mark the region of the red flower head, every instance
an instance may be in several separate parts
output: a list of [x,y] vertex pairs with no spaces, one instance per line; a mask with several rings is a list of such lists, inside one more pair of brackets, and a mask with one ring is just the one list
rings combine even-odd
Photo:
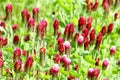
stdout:
[[118,61],[118,65],[120,66],[120,58]]
[[5,8],[6,12],[6,17],[8,17],[12,16],[12,12],[13,8],[11,4],[7,4]]
[[34,29],[34,25],[35,25],[34,19],[30,18],[28,21],[28,27],[29,31],[30,29]]
[[67,57],[68,56],[64,54],[60,59],[60,62],[63,63],[64,63],[64,62]]
[[64,57],[63,60],[63,64],[66,70],[69,70],[71,61],[72,60],[66,57]]
[[33,11],[33,15],[39,14],[39,8],[33,8],[32,13]]
[[7,45],[8,41],[8,39],[6,37],[5,39],[0,36],[0,47],[2,47],[6,45]]
[[33,8],[32,12],[33,14],[33,19],[37,21],[38,21],[39,8]]
[[22,20],[23,22],[27,22],[29,20],[30,16],[30,14],[27,9],[23,9],[25,10],[22,10],[21,16],[22,14]]
[[0,51],[0,58],[2,58],[2,51]]
[[93,19],[90,15],[87,19],[87,22],[91,22],[91,24]]
[[76,33],[74,37],[74,41],[78,41],[79,35],[79,33]]
[[72,35],[74,32],[74,24],[72,23],[68,24],[70,25],[69,30],[69,35]]
[[46,54],[46,49],[42,47],[41,49],[40,47],[40,54]]
[[108,3],[108,0],[103,0],[102,5],[102,6],[106,3]]
[[108,78],[104,78],[103,80],[108,80]]
[[85,18],[81,16],[78,21],[78,31],[82,30],[84,25],[85,27],[86,25],[86,19]]
[[16,60],[18,61],[15,61],[14,66],[14,71],[18,71],[19,72],[21,70],[22,66],[22,64],[20,60]]
[[102,41],[102,33],[99,33],[96,39],[96,44],[95,49],[99,48]]
[[104,0],[103,5],[103,7],[105,11],[109,11],[110,6],[108,2],[106,1],[108,0]]
[[107,31],[106,30],[106,26],[103,26],[101,32],[103,36],[105,35]]
[[4,27],[2,28],[6,29],[6,24],[3,20],[1,23],[0,21],[0,27]]
[[94,76],[97,80],[98,77],[100,72],[98,68],[94,68]]
[[68,36],[69,30],[70,25],[68,24],[67,24],[64,31],[64,38],[66,38]]
[[58,51],[61,53],[59,54],[64,54],[65,50],[65,47],[63,43],[60,43],[58,46]]
[[59,22],[58,19],[55,19],[53,24],[54,30],[54,35],[57,35],[59,26]]
[[10,73],[9,72],[9,69],[7,67],[5,70],[6,74]]
[[34,54],[36,57],[36,50],[34,48]]
[[40,21],[37,25],[37,29],[36,27],[37,31],[37,33],[40,34],[42,30],[46,29],[45,28],[43,23],[41,22]]
[[0,37],[0,47],[4,46],[3,45],[3,39],[1,35]]
[[102,66],[102,68],[104,69],[108,69],[107,68],[109,64],[109,60],[107,58],[103,61]]
[[74,80],[74,76],[70,76],[69,75],[68,80]]
[[41,22],[43,23],[44,27],[47,27],[48,24],[46,20],[42,20]]
[[68,41],[66,41],[64,42],[65,50],[69,50],[71,46],[70,47],[70,42]]
[[88,71],[88,77],[89,79],[93,78],[94,74],[93,76],[94,71],[93,68],[90,68]]
[[78,39],[78,45],[82,45],[84,42],[84,36],[80,35]]
[[108,26],[108,33],[111,33],[113,29],[113,23],[111,22]]
[[41,49],[40,47],[40,64],[43,65],[44,65],[45,60],[46,50],[43,46]]
[[12,27],[12,29],[14,32],[17,28],[18,30],[18,24],[14,24]]
[[71,23],[70,22],[69,27],[67,39],[71,39],[73,37],[74,29],[74,25],[75,24]]
[[70,39],[70,37],[71,39],[74,32],[74,24],[72,23],[68,24],[67,24],[65,28],[64,34],[64,38]]
[[36,27],[37,31],[37,34],[41,36],[41,39],[45,38],[44,37],[47,26],[47,21],[43,20],[37,24],[37,29]]
[[22,50],[22,54],[23,56],[27,56],[27,51],[26,50]]
[[3,40],[3,46],[7,45],[8,41],[8,39],[6,38],[4,39]]
[[50,73],[53,77],[57,77],[57,76],[59,72],[59,65],[58,64],[54,64],[54,66],[50,68]]
[[118,13],[116,12],[114,15],[114,20],[116,21],[118,17]]
[[87,0],[85,1],[87,5],[90,1],[88,0]]
[[110,49],[110,55],[115,55],[116,51],[116,46],[112,46]]
[[56,64],[59,64],[61,56],[60,58],[60,54],[56,54],[54,58],[53,59]]
[[89,2],[89,4],[87,4],[87,9],[88,11],[92,11],[93,5],[94,7],[93,2]]
[[25,63],[24,68],[25,72],[27,69],[31,69],[34,61],[32,56],[29,56]]
[[30,40],[30,34],[27,34],[24,39],[25,43],[26,42]]
[[48,24],[46,20],[43,20],[41,21],[43,26],[44,26],[45,30],[46,33],[47,26]]
[[96,1],[92,8],[92,10],[95,10],[93,11],[97,10],[99,3],[100,2]]
[[64,44],[65,49],[65,53],[69,56],[70,56],[70,46],[71,48],[70,43],[69,41],[65,41]]
[[87,39],[84,44],[84,49],[87,50],[89,49],[89,41]]
[[20,59],[21,53],[21,49],[20,48],[16,48],[14,51],[14,54],[13,59]]
[[84,34],[85,39],[88,35],[88,33],[89,33],[87,28],[84,28],[82,31],[83,34],[84,32]]
[[58,39],[57,42],[58,40],[58,45],[64,42],[63,38],[58,38]]
[[88,78],[92,80],[95,79],[93,80],[97,80],[98,77],[100,72],[98,68],[93,68],[95,69],[91,68],[88,70]]
[[100,58],[95,58],[95,66],[99,66]]
[[2,68],[4,64],[4,62],[2,58],[0,58],[0,68]]
[[90,43],[93,44],[95,39],[96,32],[95,29],[92,29],[90,33]]
[[78,71],[78,67],[79,67],[77,63],[74,67],[74,70]]
[[16,35],[14,35],[13,42],[14,44],[18,44],[19,40],[19,37],[16,33]]
[[114,0],[108,0],[109,5],[113,4]]
[[92,26],[92,23],[90,22],[89,21],[86,25],[86,27],[88,30],[89,32]]

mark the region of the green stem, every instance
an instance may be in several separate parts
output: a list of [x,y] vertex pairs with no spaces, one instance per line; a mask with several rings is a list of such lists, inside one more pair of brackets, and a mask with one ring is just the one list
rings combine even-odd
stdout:
[[103,70],[101,70],[99,77],[100,80],[102,80],[101,77],[102,79]]
[[115,7],[117,7],[118,0],[115,0]]
[[77,45],[78,47],[77,42],[76,40],[75,45],[76,51],[77,49]]
[[[82,51],[81,51],[82,49],[80,49],[80,67],[82,63],[82,58],[81,57],[83,56],[81,54]],[[82,48],[82,47],[81,47]]]
[[55,40],[54,45],[54,52],[56,49],[56,36],[54,36],[54,42]]

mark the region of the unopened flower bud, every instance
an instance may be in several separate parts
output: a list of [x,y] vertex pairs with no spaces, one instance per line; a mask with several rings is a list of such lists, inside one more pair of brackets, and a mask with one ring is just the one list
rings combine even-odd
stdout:
[[39,13],[39,8],[33,8],[32,12],[33,14],[33,19],[36,21],[38,21]]
[[21,64],[20,60],[16,60],[18,61],[15,61],[14,65],[14,69],[17,73],[17,70],[19,72],[20,71],[22,67],[22,62]]
[[22,17],[22,21],[26,23],[29,19],[30,18],[30,14],[27,9],[23,9],[21,13]]
[[82,30],[85,25],[86,27],[86,19],[85,18],[81,16],[78,21],[78,31],[81,31]]
[[19,40],[19,36],[18,35],[14,35],[13,42],[14,44],[18,44]]
[[110,49],[110,55],[115,55],[116,51],[116,46],[112,46]]
[[59,26],[59,22],[58,19],[55,19],[53,24],[54,30],[54,35],[57,35]]
[[103,36],[105,35],[107,31],[106,30],[106,26],[103,26],[101,32]]
[[59,72],[59,65],[58,64],[54,64],[54,66],[50,68],[50,73],[53,77],[57,77],[57,76]]
[[107,68],[109,64],[109,60],[107,58],[103,61],[102,66],[102,68],[104,69],[108,69]]
[[113,23],[111,22],[108,26],[108,31],[106,32],[111,33],[113,29]]
[[25,63],[24,68],[25,72],[26,71],[29,69],[31,69],[34,61],[32,56],[29,56]]
[[82,45],[84,41],[84,38],[81,34],[78,39],[78,45]]
[[12,27],[12,29],[14,32],[17,28],[18,30],[18,24],[14,24]]

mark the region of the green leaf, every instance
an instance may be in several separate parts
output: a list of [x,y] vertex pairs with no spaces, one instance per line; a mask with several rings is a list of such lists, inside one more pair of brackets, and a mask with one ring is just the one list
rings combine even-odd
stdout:
[[105,45],[101,44],[100,47],[100,49],[105,49],[107,47]]
[[74,70],[70,70],[70,75],[74,76],[75,77],[79,77],[81,75],[79,74],[75,71]]
[[39,74],[40,79],[41,78],[45,77],[44,76],[44,75],[41,71]]
[[118,74],[119,71],[120,73],[120,69],[118,72],[118,69],[114,68],[112,71],[113,74]]
[[24,43],[24,50],[29,50],[30,49],[30,45],[28,43]]
[[50,75],[46,75],[45,74],[44,79],[50,79],[51,76]]
[[5,69],[3,69],[2,74],[3,76],[7,74],[6,73]]
[[96,63],[95,62],[90,55],[86,55],[85,57],[86,61],[92,64]]
[[68,71],[65,71],[63,67],[62,69],[61,67],[60,72],[66,76],[68,75]]
[[115,34],[111,35],[111,39],[114,40],[118,38],[118,34],[114,33]]
[[74,17],[73,16],[72,21],[76,26],[78,23],[78,21],[76,17]]
[[12,52],[12,47],[5,47],[4,50],[9,51],[7,52]]

